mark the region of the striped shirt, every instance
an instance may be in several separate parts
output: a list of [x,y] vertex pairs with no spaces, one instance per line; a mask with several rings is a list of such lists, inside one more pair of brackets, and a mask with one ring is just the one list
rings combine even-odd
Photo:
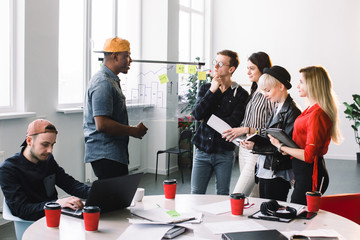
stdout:
[[270,115],[273,110],[275,104],[265,98],[265,97],[260,91],[256,91],[249,101],[246,107],[245,114],[244,118],[240,126],[243,127],[247,127],[254,128],[259,131],[260,136],[265,136],[265,129],[266,123]]

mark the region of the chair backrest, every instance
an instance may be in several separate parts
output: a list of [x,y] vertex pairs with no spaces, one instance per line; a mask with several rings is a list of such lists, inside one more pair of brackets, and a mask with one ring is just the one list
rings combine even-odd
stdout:
[[3,218],[6,220],[12,221],[14,222],[15,232],[17,240],[21,240],[24,232],[34,221],[32,221],[24,220],[18,217],[14,216],[6,203],[5,197],[3,200]]
[[190,144],[191,142],[192,137],[193,133],[192,130],[186,129],[182,131],[181,132],[179,138],[178,146],[180,150],[181,147],[181,145],[180,147],[182,141],[184,140],[188,140]]
[[3,200],[3,217],[5,220],[14,221],[26,221],[22,219],[13,215],[11,212],[11,211],[6,203],[5,197]]
[[342,194],[330,195],[321,197],[320,208],[321,209],[337,214],[355,222],[360,225],[360,193],[355,193],[353,194]]

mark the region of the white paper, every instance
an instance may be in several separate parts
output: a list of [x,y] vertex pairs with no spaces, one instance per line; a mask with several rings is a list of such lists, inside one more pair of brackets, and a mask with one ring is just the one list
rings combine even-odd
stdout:
[[[232,128],[231,126],[221,119],[215,115],[213,113],[209,119],[207,123],[207,124],[215,130],[222,135],[223,135],[223,132],[227,130]],[[240,144],[241,138],[237,137],[232,141],[235,145],[239,146]]]
[[160,224],[168,224],[184,222],[195,223],[200,223],[202,220],[202,213],[194,212],[187,213],[185,212],[177,212],[181,215],[180,216],[174,217],[171,216],[166,212],[170,210],[168,210],[160,207],[156,207],[156,208],[144,210],[142,209],[132,209],[131,212],[134,215],[153,222],[156,222]]
[[318,229],[316,230],[311,230],[295,231],[281,232],[283,235],[289,238],[293,235],[299,235],[310,236],[316,237],[314,236],[329,237],[337,237],[341,240],[345,239],[343,238],[344,237],[334,230],[324,229]]
[[174,226],[170,225],[145,225],[138,224],[134,225],[130,225],[121,236],[116,239],[119,240],[134,240],[145,239],[149,239],[149,236],[151,236],[151,239],[162,239],[166,232]]
[[214,214],[222,214],[228,212],[232,211],[231,210],[230,200],[225,200],[227,201],[223,201],[209,204],[198,206],[195,208],[198,210],[208,212]]
[[297,204],[286,203],[286,206],[288,206],[296,209],[297,213],[297,215],[298,215],[306,209],[306,206],[301,205]]
[[227,221],[219,222],[205,223],[205,226],[214,234],[219,234],[231,232],[253,231],[263,230],[267,230],[268,229],[253,220],[240,220],[242,221],[236,220],[238,221]]

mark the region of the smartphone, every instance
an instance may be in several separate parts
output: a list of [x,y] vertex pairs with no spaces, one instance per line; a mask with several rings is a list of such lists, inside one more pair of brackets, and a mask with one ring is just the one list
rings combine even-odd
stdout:
[[311,219],[317,215],[317,213],[315,212],[311,212],[305,211],[301,213],[296,217],[303,219]]
[[185,227],[178,226],[174,226],[174,227],[167,231],[163,238],[164,239],[172,239],[185,232]]

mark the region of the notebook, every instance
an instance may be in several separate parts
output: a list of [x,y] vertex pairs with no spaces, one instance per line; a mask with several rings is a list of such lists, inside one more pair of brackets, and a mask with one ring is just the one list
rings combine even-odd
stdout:
[[238,240],[242,239],[251,240],[257,240],[261,239],[272,240],[287,240],[287,237],[286,237],[277,230],[273,229],[271,230],[252,231],[244,232],[238,232],[226,233],[222,234],[222,240]]
[[[85,203],[85,206],[99,206],[101,210],[101,213],[122,209],[128,207],[131,203],[134,196],[143,173],[136,173],[138,174],[126,175],[118,177],[94,181],[90,190],[89,195]],[[71,216],[75,217],[82,218],[82,210],[74,210],[70,208],[62,208],[62,213]]]
[[270,128],[266,130],[267,134],[269,134],[276,138],[282,143],[289,147],[294,148],[299,148],[295,142],[293,141],[291,137],[287,135],[283,129],[275,128]]

